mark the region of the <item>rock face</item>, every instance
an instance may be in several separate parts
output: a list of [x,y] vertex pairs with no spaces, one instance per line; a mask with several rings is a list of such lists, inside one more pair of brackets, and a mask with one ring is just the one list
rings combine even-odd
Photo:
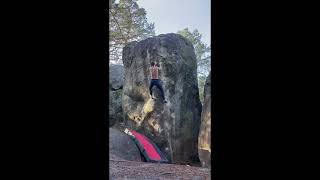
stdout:
[[[154,37],[138,42],[129,43],[123,50],[123,60],[125,71],[124,75],[125,79],[124,83],[122,104],[125,117],[126,126],[132,128],[145,135],[154,142],[172,163],[189,163],[198,159],[197,141],[200,126],[201,106],[199,98],[199,94],[197,78],[197,67],[196,58],[192,44],[186,39],[180,35],[171,33]],[[164,90],[167,103],[163,103],[158,89],[154,86],[153,90],[156,100],[151,99],[149,91],[150,75],[150,62],[158,62],[161,68],[159,76]]]
[[206,80],[204,91],[204,102],[202,110],[201,119],[201,125],[200,130],[198,143],[199,155],[200,160],[203,167],[207,167],[211,168],[211,96],[211,72],[210,72]]
[[118,122],[123,120],[122,100],[122,93],[124,77],[124,69],[122,65],[117,65],[111,64],[113,65],[109,65],[109,127],[113,126],[114,125]]
[[140,161],[140,163],[143,159],[137,146],[131,137],[126,134],[125,133],[118,130],[117,129],[109,128],[109,160],[121,160],[136,161]]

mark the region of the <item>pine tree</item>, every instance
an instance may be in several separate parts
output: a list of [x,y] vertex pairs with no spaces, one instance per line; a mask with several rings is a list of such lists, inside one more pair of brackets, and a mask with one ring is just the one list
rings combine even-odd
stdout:
[[210,56],[211,50],[211,46],[206,45],[202,40],[201,41],[202,36],[198,31],[196,28],[193,32],[190,32],[188,28],[186,28],[182,30],[177,32],[179,34],[183,36],[188,39],[192,43],[194,47],[197,60],[197,65],[198,67],[197,72],[198,70],[198,75],[203,76],[207,76],[209,73],[211,69],[210,62],[211,64],[211,54]]
[[122,48],[129,43],[133,41],[139,41],[155,35],[154,23],[147,23],[146,12],[144,8],[140,8],[137,3],[137,0],[120,0],[117,2],[114,0],[109,1],[109,6],[111,3],[111,7],[109,10],[109,45],[110,61],[117,63],[122,63]]
[[211,54],[210,56],[211,50],[211,46],[206,45],[205,43],[201,41],[202,36],[198,31],[196,28],[193,32],[190,32],[188,28],[186,28],[182,30],[177,32],[179,34],[186,38],[192,43],[194,47],[197,60],[198,83],[200,100],[203,104],[204,98],[204,89],[206,78],[208,75],[211,69]]

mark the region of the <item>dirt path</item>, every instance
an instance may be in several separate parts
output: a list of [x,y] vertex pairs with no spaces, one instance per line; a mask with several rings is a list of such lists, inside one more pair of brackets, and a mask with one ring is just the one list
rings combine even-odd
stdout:
[[192,180],[204,180],[211,179],[211,170],[206,168],[193,167],[184,165],[164,164],[149,163],[143,162],[125,161],[113,160],[109,160],[109,178],[113,180],[154,180],[185,180],[189,179]]

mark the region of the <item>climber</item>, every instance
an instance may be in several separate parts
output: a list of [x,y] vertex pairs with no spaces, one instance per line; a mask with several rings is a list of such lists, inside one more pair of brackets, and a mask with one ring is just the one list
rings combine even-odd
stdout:
[[149,88],[150,92],[151,98],[154,99],[152,95],[152,88],[154,85],[159,88],[161,95],[162,98],[164,103],[168,103],[167,102],[165,98],[164,92],[159,78],[159,70],[161,70],[159,63],[155,64],[155,62],[151,62],[150,72],[151,76],[151,80]]

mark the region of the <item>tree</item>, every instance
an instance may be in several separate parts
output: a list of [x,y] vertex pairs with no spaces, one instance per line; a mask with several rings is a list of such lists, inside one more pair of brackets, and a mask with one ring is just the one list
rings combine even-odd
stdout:
[[208,75],[211,69],[211,54],[210,56],[211,50],[211,46],[206,45],[205,43],[201,41],[202,36],[196,28],[193,32],[190,32],[188,28],[186,28],[182,30],[177,32],[179,34],[186,38],[192,43],[194,47],[197,60],[198,83],[199,90],[199,94],[201,103],[203,103],[204,99],[204,89],[206,78]]
[[204,76],[198,76],[198,80],[199,94],[200,100],[203,105],[204,99],[204,88],[206,80],[206,77]]
[[147,23],[146,12],[144,8],[140,8],[137,3],[137,0],[120,0],[117,2],[114,0],[109,1],[109,6],[112,6],[109,10],[109,45],[110,61],[117,63],[122,63],[122,48],[130,42],[135,41],[139,41],[155,35],[154,23]]
[[192,43],[194,47],[197,60],[197,64],[198,68],[197,71],[199,76],[204,76],[206,77],[209,73],[211,69],[211,65],[210,67],[211,61],[211,54],[210,56],[211,50],[211,46],[206,45],[205,43],[201,41],[202,36],[198,31],[196,28],[193,32],[190,32],[188,28],[186,28],[182,30],[177,32],[179,34],[183,36],[188,39]]

